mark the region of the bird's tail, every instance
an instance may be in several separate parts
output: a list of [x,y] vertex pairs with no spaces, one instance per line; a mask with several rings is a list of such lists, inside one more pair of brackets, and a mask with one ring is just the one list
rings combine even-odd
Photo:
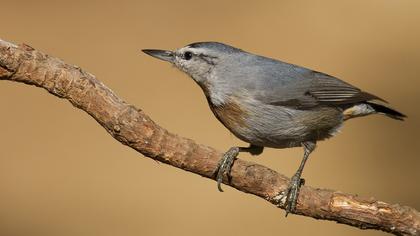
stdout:
[[394,119],[399,120],[405,120],[403,119],[407,116],[385,105],[381,104],[371,101],[367,101],[365,102],[359,103],[348,108],[343,111],[344,119],[345,120],[347,120],[353,118],[365,116],[372,114],[376,114],[377,113],[382,114]]
[[399,120],[403,121],[407,116],[391,108],[384,105],[372,102],[366,102],[367,106],[368,105],[377,113],[385,115],[393,119]]

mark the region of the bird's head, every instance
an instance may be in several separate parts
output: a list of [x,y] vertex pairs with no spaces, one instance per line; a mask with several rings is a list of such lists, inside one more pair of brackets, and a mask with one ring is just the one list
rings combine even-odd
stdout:
[[193,43],[174,51],[153,49],[147,49],[141,50],[145,53],[156,58],[169,62],[182,71],[192,77],[195,81],[201,85],[206,83],[210,79],[212,71],[216,68],[227,62],[233,60],[235,54],[242,52],[241,50],[222,43],[214,42],[200,42],[196,43]]

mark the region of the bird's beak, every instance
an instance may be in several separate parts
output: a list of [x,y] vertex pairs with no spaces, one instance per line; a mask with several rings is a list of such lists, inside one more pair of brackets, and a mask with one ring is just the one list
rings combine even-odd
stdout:
[[174,62],[175,58],[174,52],[166,50],[148,49],[143,49],[142,51],[147,54],[153,57],[172,63]]

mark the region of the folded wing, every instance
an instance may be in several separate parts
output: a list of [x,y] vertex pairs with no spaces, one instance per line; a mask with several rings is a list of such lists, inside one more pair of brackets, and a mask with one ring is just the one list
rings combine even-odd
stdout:
[[385,102],[384,100],[372,94],[363,91],[341,80],[323,73],[307,70],[305,73],[295,74],[293,79],[289,79],[287,84],[284,86],[273,86],[264,92],[259,94],[257,98],[266,103],[271,105],[288,106],[294,107],[300,109],[309,109],[318,106],[335,106],[346,107],[358,103],[373,100],[379,100]]

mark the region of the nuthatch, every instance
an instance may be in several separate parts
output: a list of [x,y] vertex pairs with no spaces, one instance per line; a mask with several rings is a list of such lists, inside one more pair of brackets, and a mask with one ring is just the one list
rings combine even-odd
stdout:
[[329,75],[298,66],[273,59],[253,54],[228,45],[216,42],[200,42],[188,45],[175,51],[148,49],[142,51],[147,54],[170,63],[190,76],[203,90],[212,111],[219,121],[237,137],[251,145],[247,147],[233,147],[228,150],[220,161],[215,173],[220,192],[224,174],[229,180],[231,167],[239,152],[247,151],[254,155],[262,153],[264,147],[279,148],[303,147],[304,153],[300,166],[293,176],[285,194],[286,198],[285,204],[286,214],[295,211],[299,190],[304,181],[301,176],[306,161],[311,152],[315,149],[317,141],[326,139],[335,135],[345,120],[377,113],[383,114],[393,119],[402,120],[407,116],[397,111],[384,105],[385,101],[377,96],[363,91],[345,82]]

